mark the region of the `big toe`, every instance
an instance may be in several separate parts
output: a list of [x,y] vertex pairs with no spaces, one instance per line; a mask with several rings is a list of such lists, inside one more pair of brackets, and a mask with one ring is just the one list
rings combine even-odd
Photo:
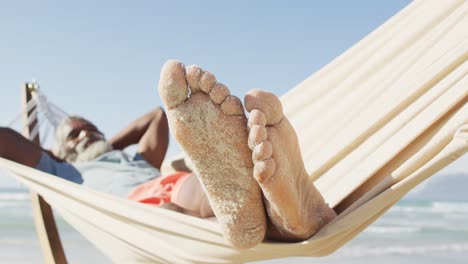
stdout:
[[160,79],[159,84],[159,93],[161,98],[163,102],[168,108],[172,108],[185,101],[188,97],[189,89],[187,84],[185,67],[183,63],[175,60],[168,60],[164,65],[161,71]]
[[259,90],[255,89],[250,91],[245,95],[244,102],[245,107],[248,112],[250,112],[255,109],[257,109],[263,112],[265,116],[267,125],[274,125],[280,122],[284,116],[283,112],[282,105],[278,97],[272,93],[267,91]]

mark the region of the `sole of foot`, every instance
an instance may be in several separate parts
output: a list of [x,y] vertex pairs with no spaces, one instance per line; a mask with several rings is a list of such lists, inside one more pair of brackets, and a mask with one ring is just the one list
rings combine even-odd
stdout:
[[251,151],[247,144],[248,140],[247,121],[241,101],[236,97],[232,96],[225,85],[218,83],[214,75],[196,66],[186,67],[178,61],[168,61],[163,67],[159,84],[159,90],[160,96],[167,109],[167,113],[170,129],[176,139],[192,161],[194,170],[203,186],[213,210],[222,227],[224,236],[234,247],[243,249],[255,246],[264,239],[266,230],[266,218],[262,200],[261,191],[253,176],[253,164],[251,158]]
[[245,95],[244,103],[249,115],[248,125],[249,129],[249,146],[252,151],[252,158],[254,165],[254,177],[262,189],[265,201],[265,205],[271,224],[268,228],[267,237],[271,239],[285,241],[301,241],[310,237],[326,224],[336,217],[335,212],[325,203],[323,198],[309,178],[304,166],[296,133],[289,121],[283,114],[282,105],[278,97],[269,92],[260,90],[253,90]]

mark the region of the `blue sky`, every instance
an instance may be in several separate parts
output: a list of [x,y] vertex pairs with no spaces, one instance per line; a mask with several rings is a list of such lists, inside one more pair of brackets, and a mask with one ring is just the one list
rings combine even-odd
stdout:
[[[229,86],[232,93],[242,98],[243,94],[253,88],[269,89],[280,95],[300,82],[365,36],[409,3],[408,0],[381,1],[369,0],[340,1],[190,1],[19,1],[3,1],[0,5],[0,125],[5,126],[19,112],[20,100],[19,86],[24,82],[36,78],[50,99],[68,112],[83,115],[95,122],[109,137],[138,116],[162,104],[156,91],[161,67],[166,60],[172,58],[178,59],[187,64],[198,64],[217,75],[218,79]],[[9,183],[5,176],[0,173],[0,185]],[[177,144],[171,144],[171,154],[177,151]],[[457,165],[456,170],[468,168]]]

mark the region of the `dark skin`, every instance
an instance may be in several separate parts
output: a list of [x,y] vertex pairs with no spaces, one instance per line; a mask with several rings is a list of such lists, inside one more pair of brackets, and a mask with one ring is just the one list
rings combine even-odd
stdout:
[[156,109],[142,116],[134,121],[128,126],[113,137],[109,141],[114,149],[121,150],[131,145],[138,144],[138,152],[144,157],[146,161],[153,165],[155,168],[160,169],[168,148],[169,138],[169,128],[166,115],[162,108],[156,108]]
[[35,167],[38,163],[40,159],[41,155],[42,149],[32,143],[20,134],[17,132],[9,128],[0,127],[0,157],[2,157],[30,167]]
[[[160,169],[168,148],[169,138],[169,130],[166,116],[164,112],[160,107],[142,116],[134,121],[115,136],[109,141],[115,150],[121,150],[131,145],[138,144],[138,152],[155,168]],[[30,167],[36,167],[40,159],[42,150],[48,152],[51,157],[58,160],[50,151],[42,149],[32,143],[17,132],[8,128],[0,127],[0,157],[14,161]],[[88,121],[72,119],[67,125],[65,133],[67,142],[66,145],[72,147],[85,137],[89,137],[102,135],[95,125]]]
[[86,146],[88,146],[100,138],[104,138],[103,134],[95,125],[90,122],[86,120],[76,119],[70,119],[63,128],[63,130],[65,137],[65,148],[68,150],[72,149],[85,138],[88,138],[89,140]]

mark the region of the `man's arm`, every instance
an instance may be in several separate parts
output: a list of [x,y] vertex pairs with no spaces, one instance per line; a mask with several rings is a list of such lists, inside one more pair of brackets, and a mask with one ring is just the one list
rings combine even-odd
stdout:
[[134,121],[116,135],[109,140],[114,149],[121,150],[133,144],[138,144],[138,152],[151,164],[156,168],[160,169],[162,162],[167,151],[169,140],[169,132],[167,120],[165,113],[161,108],[156,108],[156,109],[142,116]]
[[2,157],[16,162],[30,167],[35,167],[39,162],[41,155],[42,149],[31,142],[17,132],[9,128],[0,127],[0,157]]

